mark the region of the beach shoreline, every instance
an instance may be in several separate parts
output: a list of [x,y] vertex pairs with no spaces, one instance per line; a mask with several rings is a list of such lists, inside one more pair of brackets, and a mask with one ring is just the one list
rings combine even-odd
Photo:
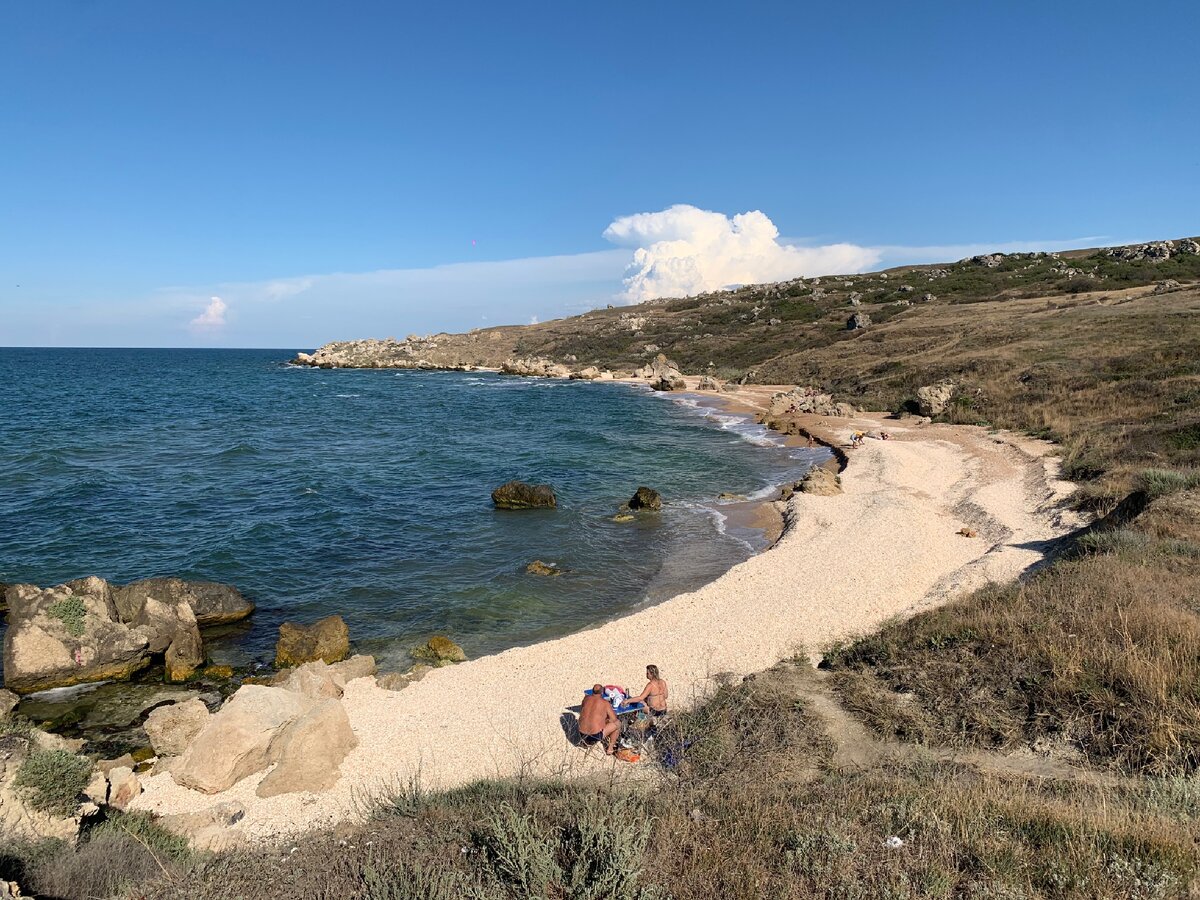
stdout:
[[[756,554],[700,588],[566,636],[438,669],[399,692],[385,691],[368,678],[348,683],[343,702],[359,744],[342,763],[340,779],[329,792],[258,798],[254,791],[264,774],[251,775],[220,794],[206,795],[177,786],[167,772],[149,777],[132,807],[165,814],[200,811],[225,801],[241,802],[247,812],[231,833],[241,839],[267,841],[361,816],[364,800],[417,778],[426,790],[445,790],[486,778],[511,776],[570,777],[603,773],[630,775],[638,769],[577,748],[568,740],[581,690],[594,682],[625,683],[637,691],[645,664],[655,662],[670,682],[674,705],[687,705],[709,695],[716,679],[749,675],[797,654],[815,661],[830,644],[866,634],[891,617],[910,615],[992,581],[1009,581],[1043,560],[1043,546],[1081,524],[1062,504],[1072,486],[1060,480],[1050,444],[971,426],[932,425],[863,413],[852,418],[793,417],[792,426],[838,448],[854,430],[891,431],[892,441],[871,440],[851,453],[839,496],[794,495],[787,503],[788,530],[769,550]],[[718,396],[742,413],[762,413],[777,388],[753,385]],[[978,537],[958,536],[960,529],[972,529]]]

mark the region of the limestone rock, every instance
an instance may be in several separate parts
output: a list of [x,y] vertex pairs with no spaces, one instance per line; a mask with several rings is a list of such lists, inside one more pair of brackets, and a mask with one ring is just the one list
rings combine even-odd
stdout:
[[343,661],[330,665],[330,670],[345,683],[361,678],[369,677],[375,674],[378,668],[375,658],[369,655],[356,655]]
[[698,390],[719,392],[722,387],[719,381],[715,378],[709,375],[703,375],[698,384]]
[[93,577],[46,589],[27,584],[11,586],[6,593],[9,603],[8,628],[4,642],[4,678],[6,686],[18,694],[93,681],[123,679],[149,664],[148,640],[143,634],[118,621],[111,588],[104,580]]
[[127,808],[128,804],[142,792],[141,782],[129,767],[117,767],[108,773],[109,788],[108,793],[108,805],[116,809],[123,811]]
[[995,268],[1000,266],[1004,260],[1004,254],[988,254],[984,255],[976,255],[964,261],[974,265],[990,268]]
[[651,388],[658,391],[679,391],[686,390],[686,383],[682,374],[677,365],[660,353],[644,370]]
[[559,576],[563,572],[554,564],[549,564],[535,559],[526,566],[525,571],[528,574],[543,576]]
[[156,708],[149,715],[143,725],[155,753],[161,757],[179,756],[208,723],[210,716],[208,708],[201,699],[195,698],[186,701]]
[[803,493],[821,496],[834,496],[842,493],[842,488],[838,476],[828,469],[818,466],[811,469],[799,483],[799,490]]
[[495,489],[491,494],[494,505],[500,509],[514,510],[540,508],[557,508],[557,500],[553,489],[548,485],[535,485],[513,480]]
[[53,839],[74,843],[78,835],[79,825],[79,816],[62,817],[35,809],[27,804],[25,793],[14,786],[13,781],[22,764],[35,746],[31,740],[19,735],[0,736],[0,847],[6,846],[7,841],[14,839],[37,841],[44,839]]
[[416,664],[405,673],[393,672],[377,676],[376,681],[377,686],[383,689],[391,691],[399,691],[424,677],[428,672],[432,671],[433,667],[425,664]]
[[85,797],[97,806],[101,806],[107,804],[108,792],[108,779],[105,773],[98,769],[93,772],[91,779],[85,787],[83,792]]
[[847,321],[846,330],[861,330],[867,328],[872,324],[870,316],[865,313],[854,313]]
[[653,489],[643,486],[639,486],[634,494],[628,502],[629,509],[635,510],[661,511],[663,505],[660,493]]
[[932,417],[942,414],[947,408],[956,388],[955,382],[945,381],[932,385],[924,386],[918,389],[916,393],[918,406],[920,415]]
[[313,699],[340,699],[344,691],[345,681],[333,671],[331,667],[319,659],[302,665],[294,669],[281,673],[276,683],[285,689],[296,692]]
[[601,378],[602,374],[601,370],[597,367],[593,366],[588,366],[570,375],[570,379],[583,380],[596,380]]
[[1181,285],[1177,280],[1171,279],[1167,279],[1156,283],[1153,292],[1156,296],[1181,289]]
[[200,811],[162,816],[156,821],[160,826],[174,834],[186,838],[196,850],[211,852],[220,852],[234,849],[240,843],[228,830],[243,818],[246,811],[244,805],[235,801],[226,801]]
[[501,373],[532,377],[568,378],[571,373],[569,368],[542,357],[529,357],[523,358],[506,360],[501,366]]
[[173,779],[182,786],[210,794],[225,790],[243,778],[263,770],[276,758],[272,751],[272,741],[285,726],[298,719],[315,705],[315,701],[299,693],[278,688],[244,684],[217,713],[211,716],[204,728],[189,745],[172,773]]
[[413,650],[411,654],[414,658],[431,661],[436,665],[465,661],[467,658],[465,653],[460,646],[445,636],[439,635],[433,637],[423,645]]
[[134,582],[116,590],[114,598],[123,621],[133,621],[149,596],[172,608],[182,601],[191,607],[197,623],[201,628],[238,621],[249,616],[256,607],[234,587],[218,583],[205,581],[186,581],[176,578],[152,578]]
[[17,706],[19,702],[19,696],[13,692],[4,689],[0,689],[0,719],[7,718]]
[[278,761],[274,769],[261,781],[256,790],[258,796],[264,798],[301,791],[316,792],[327,790],[338,780],[340,763],[357,744],[347,713],[340,702],[330,699],[317,704],[287,727],[281,734],[278,741]]
[[349,628],[339,614],[321,619],[309,626],[288,622],[281,624],[276,649],[275,665],[279,668],[294,666],[317,660],[332,663],[342,660],[349,654]]
[[835,402],[834,397],[813,387],[797,386],[790,391],[777,393],[772,396],[766,416],[766,421],[788,414],[809,414],[825,416],[845,417],[855,415],[855,408],[849,404]]

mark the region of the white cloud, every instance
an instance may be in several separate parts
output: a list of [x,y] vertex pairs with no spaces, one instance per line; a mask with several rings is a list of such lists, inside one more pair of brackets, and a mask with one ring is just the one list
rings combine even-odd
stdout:
[[225,314],[228,308],[227,304],[219,296],[212,296],[208,304],[202,313],[191,320],[190,326],[194,328],[206,329],[223,327],[226,323]]
[[871,268],[880,260],[880,253],[875,249],[844,243],[813,247],[805,247],[780,242],[778,229],[762,211],[753,211],[731,216],[681,204],[658,212],[642,213],[618,218],[605,229],[604,237],[617,245],[634,248],[633,259],[626,272],[622,299],[630,303],[663,297],[683,297],[732,285],[781,281],[801,276],[858,272]]

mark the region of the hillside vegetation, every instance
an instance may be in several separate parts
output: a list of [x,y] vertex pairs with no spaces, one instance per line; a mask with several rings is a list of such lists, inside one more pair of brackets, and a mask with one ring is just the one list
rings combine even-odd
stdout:
[[[0,851],[0,874],[60,897],[128,896],[172,898],[675,898],[1177,898],[1200,896],[1200,288],[1200,255],[1185,252],[1154,262],[1131,251],[1009,256],[871,275],[794,282],[600,312],[485,338],[506,351],[615,368],[640,366],[654,344],[687,369],[768,383],[809,383],[861,406],[904,411],[920,385],[948,379],[957,385],[944,419],[1023,429],[1059,441],[1070,473],[1083,484],[1075,501],[1100,515],[1098,523],[1058,550],[1058,561],[1016,585],[988,588],[844,646],[827,648],[820,670],[794,659],[738,684],[724,684],[703,704],[673,720],[656,744],[669,763],[634,785],[494,781],[440,796],[405,785],[375,804],[371,820],[276,848],[205,857],[159,841],[146,822],[110,823],[74,853],[43,847]],[[845,328],[853,312],[872,317],[866,329]],[[121,866],[87,867],[99,858],[128,860]]]

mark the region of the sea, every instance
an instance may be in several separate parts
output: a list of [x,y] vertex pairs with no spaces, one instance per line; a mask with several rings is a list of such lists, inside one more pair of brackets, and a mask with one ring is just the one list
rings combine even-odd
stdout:
[[[624,384],[518,378],[488,373],[309,369],[288,364],[296,350],[0,349],[0,581],[51,585],[91,574],[120,583],[157,575],[232,583],[258,605],[250,620],[206,641],[212,661],[245,666],[270,659],[280,623],[343,615],[356,648],[400,669],[409,664],[408,650],[435,634],[449,635],[473,658],[573,632],[702,585],[765,546],[765,534],[729,512],[741,505],[721,493],[763,499],[819,461],[827,451],[791,448],[749,418],[720,410],[704,395],[660,394]],[[493,509],[491,489],[513,478],[552,485],[559,509],[515,512]],[[664,511],[618,522],[619,509],[641,484],[662,492]],[[564,574],[547,578],[525,573],[533,559],[555,564]]]

